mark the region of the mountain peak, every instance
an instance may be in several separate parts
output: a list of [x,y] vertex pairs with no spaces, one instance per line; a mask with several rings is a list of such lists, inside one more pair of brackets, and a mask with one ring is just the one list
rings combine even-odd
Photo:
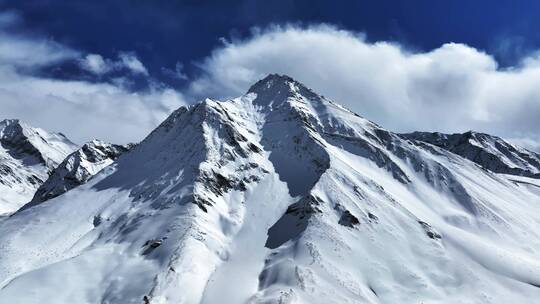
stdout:
[[[289,77],[273,74],[253,85],[248,95],[225,101],[209,100],[176,110],[133,150],[113,160],[111,150],[92,149],[99,144],[93,141],[63,161],[37,194],[36,204],[45,198],[48,202],[21,211],[0,221],[0,298],[8,302],[24,303],[52,299],[56,302],[159,303],[221,303],[226,298],[228,302],[371,303],[465,302],[486,303],[486,295],[523,304],[540,295],[540,272],[536,257],[540,249],[540,237],[535,229],[540,220],[540,182],[531,177],[496,175],[464,159],[468,156],[479,163],[510,167],[510,161],[533,164],[533,155],[520,154],[498,141],[482,141],[486,146],[473,145],[465,135],[425,134],[401,135],[388,131],[319,95]],[[10,188],[0,185],[0,203]],[[42,165],[38,182],[49,176]],[[8,181],[27,180],[21,173]],[[41,286],[28,295],[27,291],[38,282]],[[444,149],[415,138],[442,144]]]
[[3,126],[5,125],[16,124],[20,123],[19,119],[4,119],[0,121],[0,125]]
[[32,162],[40,162],[45,164],[51,170],[62,161],[66,155],[74,151],[78,147],[62,134],[50,132],[30,126],[18,119],[5,119],[0,122],[0,145],[13,157],[19,159],[25,159],[28,161],[27,157],[32,155]]
[[303,84],[290,77],[291,76],[276,74],[269,74],[268,76],[258,81],[253,85],[250,88],[247,93],[255,93],[257,97],[254,102],[261,105],[278,105],[285,101],[290,97],[301,96],[305,97],[308,99],[318,99],[322,97],[317,94]]
[[1,121],[0,122],[0,137],[1,139],[5,139],[14,137],[18,134],[21,134],[25,126],[22,125],[19,119],[5,119]]
[[262,91],[266,91],[270,89],[283,88],[287,87],[290,84],[298,83],[294,79],[286,75],[282,75],[273,73],[268,75],[264,78],[258,81],[249,88],[248,93],[259,93]]
[[41,129],[32,127],[18,119],[5,119],[0,121],[0,194],[0,215],[10,214],[29,201],[36,190],[47,178],[50,172],[70,153],[74,151],[77,147],[63,135],[56,133],[51,133]]

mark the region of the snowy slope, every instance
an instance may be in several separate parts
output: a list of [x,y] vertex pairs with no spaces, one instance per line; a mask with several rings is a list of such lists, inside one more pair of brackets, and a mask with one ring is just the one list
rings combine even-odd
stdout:
[[436,146],[407,140],[353,113],[285,76],[270,75],[253,86],[246,95],[228,101],[206,100],[196,105],[178,109],[142,142],[84,184],[48,201],[17,213],[0,224],[0,299],[6,302],[29,303],[258,303],[528,303],[540,296],[540,236],[537,229],[540,222],[540,194],[533,179],[511,175],[497,175],[458,155]]
[[38,188],[31,201],[20,209],[25,209],[62,194],[86,182],[101,170],[111,164],[122,154],[129,150],[130,146],[126,146],[110,144],[99,140],[92,140],[84,145],[80,148],[66,157],[51,173],[47,180]]
[[31,127],[15,119],[0,121],[0,215],[10,214],[29,201],[38,187],[47,179],[49,172],[55,168],[67,155],[75,150],[76,146],[63,135],[55,133],[49,133],[41,129]]
[[450,134],[423,132],[417,132],[405,134],[401,134],[402,137],[413,140],[424,142],[438,146],[477,163],[483,167],[497,173],[511,174],[529,177],[540,178],[540,155],[536,153],[514,145],[504,140],[499,137],[487,134],[470,131],[462,134]]

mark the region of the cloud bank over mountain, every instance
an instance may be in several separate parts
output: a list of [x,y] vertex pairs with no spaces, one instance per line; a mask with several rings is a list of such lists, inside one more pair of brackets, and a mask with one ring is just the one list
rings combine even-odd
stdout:
[[289,26],[277,27],[255,32],[250,40],[225,42],[223,47],[214,51],[201,66],[206,75],[192,82],[191,91],[199,95],[227,93],[238,95],[250,83],[268,73],[273,72],[290,75],[310,86],[319,88],[322,93],[337,100],[370,119],[396,131],[435,130],[446,132],[460,132],[473,129],[512,138],[533,147],[540,137],[540,88],[537,84],[540,80],[540,57],[535,55],[524,58],[521,65],[507,69],[500,69],[492,56],[469,46],[457,43],[449,43],[429,52],[412,51],[390,42],[368,43],[363,35],[327,26],[304,28]]
[[[287,74],[313,87],[317,87],[322,93],[383,126],[399,132],[418,130],[433,130],[445,132],[461,132],[471,129],[496,134],[537,150],[540,142],[540,87],[536,86],[540,78],[540,56],[532,55],[524,58],[518,66],[502,69],[491,55],[461,43],[448,43],[428,52],[411,50],[393,42],[368,42],[364,35],[326,25],[305,27],[293,26],[275,26],[265,29],[254,29],[250,39],[228,41],[223,38],[223,44],[196,65],[200,68],[198,75],[181,74],[188,87],[172,88],[152,80],[152,76],[133,52],[118,52],[118,59],[109,59],[97,54],[76,50],[47,39],[10,34],[7,28],[18,19],[11,13],[3,13],[0,24],[0,70],[0,105],[3,117],[17,117],[46,128],[65,132],[77,141],[87,140],[96,135],[106,140],[122,143],[139,140],[175,108],[208,97],[232,97],[245,92],[249,85],[269,73]],[[94,81],[61,79],[35,74],[37,68],[75,59],[84,72],[96,76],[117,73],[114,79]],[[146,90],[134,91],[124,84],[131,82],[130,77],[145,77],[151,85]]]

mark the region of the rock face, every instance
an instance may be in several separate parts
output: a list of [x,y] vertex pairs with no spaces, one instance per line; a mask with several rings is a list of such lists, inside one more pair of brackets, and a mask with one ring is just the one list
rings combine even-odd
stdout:
[[7,119],[0,122],[0,215],[7,215],[15,211],[30,200],[38,187],[47,179],[48,175],[67,155],[75,150],[77,146],[60,133],[49,133],[41,129],[31,127],[15,119]]
[[270,75],[252,86],[245,95],[228,101],[207,100],[195,105],[178,109],[140,143],[83,184],[43,203],[17,213],[0,223],[0,299],[10,302],[33,303],[41,301],[89,303],[332,303],[508,303],[525,303],[540,296],[540,236],[537,228],[540,221],[540,181],[520,175],[516,183],[505,175],[491,172],[453,152],[428,143],[410,140],[376,125],[286,76]]
[[23,210],[60,195],[76,187],[85,183],[94,175],[104,168],[111,164],[122,154],[129,150],[130,146],[115,145],[96,140],[94,140],[85,144],[80,148],[66,157],[51,173],[49,177],[37,190],[32,200],[20,209]]
[[485,168],[497,173],[502,173],[536,178],[540,178],[540,154],[525,149],[514,145],[504,140],[499,137],[487,134],[470,131],[465,133],[450,134],[423,132],[416,132],[400,135],[404,138],[416,141],[428,143],[439,147],[461,156],[474,162]]

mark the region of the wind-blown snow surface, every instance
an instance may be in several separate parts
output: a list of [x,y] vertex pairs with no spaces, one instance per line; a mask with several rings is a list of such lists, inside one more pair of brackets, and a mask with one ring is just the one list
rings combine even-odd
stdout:
[[436,146],[404,139],[351,112],[284,76],[271,75],[253,86],[246,95],[226,102],[211,100],[177,110],[142,142],[99,173],[87,183],[39,205],[17,213],[0,224],[0,299],[8,303],[277,303],[530,303],[540,298],[540,238],[537,231],[540,221],[540,196],[537,179],[495,174],[464,158]]
[[30,200],[36,190],[48,177],[49,172],[55,168],[67,155],[76,149],[76,145],[61,134],[49,133],[41,129],[31,127],[15,119],[7,119],[0,122],[0,215],[7,215],[15,211]]

